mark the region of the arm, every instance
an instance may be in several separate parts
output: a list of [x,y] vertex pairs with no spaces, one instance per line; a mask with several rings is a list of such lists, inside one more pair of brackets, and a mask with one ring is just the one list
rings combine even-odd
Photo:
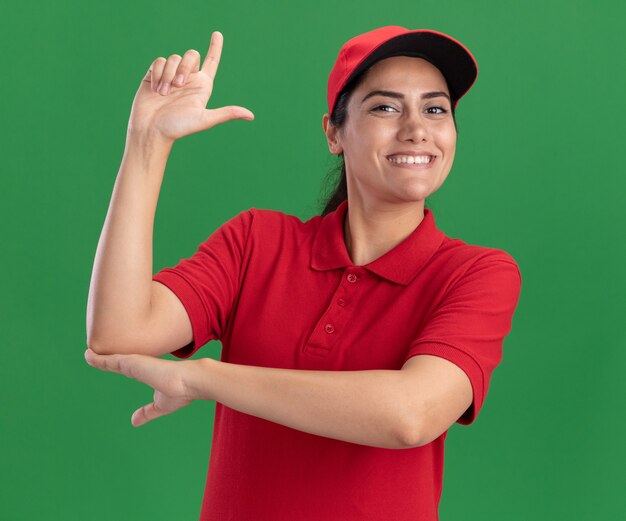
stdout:
[[115,184],[107,215],[96,251],[87,305],[87,343],[94,350],[101,353],[113,352],[125,343],[130,347],[134,343],[129,339],[145,330],[143,326],[149,319],[151,309],[153,226],[159,192],[171,145],[156,136],[129,132],[122,162]]
[[199,364],[189,374],[187,384],[193,397],[217,401],[233,409],[309,433],[359,444],[394,449],[417,447],[429,443],[450,427],[472,403],[472,389],[468,378],[462,370],[447,360],[433,356],[416,356],[407,361],[402,370],[330,371],[313,371],[259,367],[226,363],[207,358],[198,360]]
[[[189,134],[199,132],[233,119],[253,119],[253,114],[243,107],[231,106],[214,109],[204,109],[210,97],[222,49],[222,34],[214,31],[206,58],[200,68],[200,54],[194,50],[187,51],[183,58],[173,54],[167,59],[158,57],[144,77],[134,99],[129,121],[125,152],[97,249],[87,303],[87,344],[98,353],[140,353],[158,355],[170,352],[192,341],[191,324],[183,305],[171,291],[152,279],[152,234],[157,203],[166,163],[174,141]],[[178,73],[184,79],[163,90],[157,90],[160,83],[169,85]]]
[[447,430],[472,402],[472,389],[468,378],[460,368],[448,361],[434,356],[416,356],[408,361],[402,370],[320,371],[269,368],[226,363],[207,358],[197,360],[198,364],[189,371],[186,382],[191,399],[211,399],[242,412],[313,434],[365,445],[386,448],[405,448],[421,446],[431,441]]
[[471,403],[471,388],[463,371],[449,361],[433,356],[415,356],[410,359],[402,370],[319,371],[271,368],[232,364],[208,358],[178,362],[139,355],[100,355],[88,349],[84,354],[88,363],[99,369],[120,373],[148,384],[155,389],[153,402],[138,409],[132,416],[132,425],[138,426],[159,417],[173,412],[197,399],[214,400],[241,412],[312,434],[375,447],[397,449],[421,446],[433,440],[450,426]]
[[193,399],[207,399],[217,401],[233,409],[299,430],[313,434],[365,445],[388,448],[405,448],[405,426],[400,422],[403,418],[402,381],[400,372],[392,370],[328,371],[298,370],[261,367],[228,363],[206,358],[195,360],[196,364],[190,370],[185,381],[189,396]]

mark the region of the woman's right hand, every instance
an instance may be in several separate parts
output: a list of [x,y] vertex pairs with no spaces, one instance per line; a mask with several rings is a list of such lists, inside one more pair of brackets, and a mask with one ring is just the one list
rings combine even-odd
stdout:
[[[188,50],[182,58],[174,53],[167,60],[161,56],[153,62],[143,79],[134,99],[128,126],[129,133],[140,133],[157,134],[159,138],[171,143],[184,136],[202,131],[224,122],[235,119],[254,119],[253,113],[247,109],[239,106],[227,106],[215,109],[205,109],[211,95],[223,45],[223,35],[216,31],[212,35],[206,58],[199,69],[200,53],[193,49]],[[182,75],[182,80],[177,80],[178,75]],[[168,91],[166,85],[170,86]]]

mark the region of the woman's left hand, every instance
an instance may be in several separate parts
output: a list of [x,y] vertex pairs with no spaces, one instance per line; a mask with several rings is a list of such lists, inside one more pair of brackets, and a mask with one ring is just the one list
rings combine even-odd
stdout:
[[147,384],[155,390],[153,402],[142,407],[134,412],[131,418],[132,425],[136,427],[144,424],[158,417],[169,414],[191,403],[193,399],[187,387],[185,378],[191,361],[178,362],[170,360],[165,360],[145,355],[134,354],[126,355],[119,354],[107,355],[100,355],[88,348],[85,352],[85,358],[88,364],[99,369],[119,373]]

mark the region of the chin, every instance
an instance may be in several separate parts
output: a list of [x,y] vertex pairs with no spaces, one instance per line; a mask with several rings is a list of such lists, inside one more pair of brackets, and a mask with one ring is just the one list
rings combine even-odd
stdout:
[[407,187],[407,189],[397,195],[403,200],[407,202],[412,201],[417,202],[422,201],[434,193],[434,190],[427,188],[422,185],[418,185],[420,186]]

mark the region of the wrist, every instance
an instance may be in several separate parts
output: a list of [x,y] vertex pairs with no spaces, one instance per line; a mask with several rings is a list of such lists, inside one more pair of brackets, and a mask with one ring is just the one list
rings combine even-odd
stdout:
[[162,175],[165,169],[173,143],[153,131],[143,132],[129,130],[127,133],[125,147],[122,160],[123,164],[130,165],[133,169],[137,168],[150,172],[157,171]]
[[215,400],[215,393],[214,389],[215,381],[215,371],[217,367],[221,362],[210,358],[201,358],[194,360],[189,360],[182,362],[187,365],[187,370],[183,374],[183,380],[185,388],[187,392],[187,397],[193,400]]
[[126,149],[141,150],[147,150],[152,153],[157,152],[169,152],[173,146],[174,140],[167,138],[157,131],[151,128],[147,129],[137,129],[129,125],[127,130],[126,139]]

